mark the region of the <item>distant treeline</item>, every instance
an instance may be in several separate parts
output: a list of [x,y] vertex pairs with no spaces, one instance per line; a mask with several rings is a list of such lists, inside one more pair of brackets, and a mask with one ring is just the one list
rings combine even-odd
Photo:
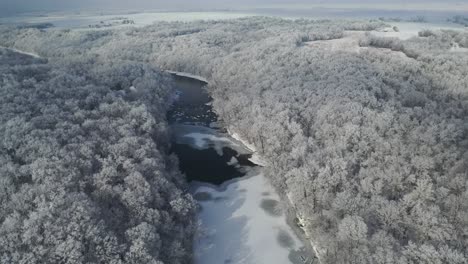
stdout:
[[455,16],[447,20],[450,22],[462,25],[466,27],[468,27],[468,16],[464,16],[459,15]]

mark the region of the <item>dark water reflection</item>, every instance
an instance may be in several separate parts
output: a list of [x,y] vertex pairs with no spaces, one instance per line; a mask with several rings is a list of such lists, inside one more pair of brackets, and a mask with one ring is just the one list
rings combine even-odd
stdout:
[[208,127],[212,123],[217,121],[217,116],[213,111],[210,103],[212,99],[204,88],[206,83],[195,79],[174,75],[177,87],[176,95],[177,99],[168,114],[168,121],[172,124],[176,123],[181,124],[197,124]]
[[[233,150],[226,147],[223,150],[223,154],[219,155],[216,150],[212,148],[204,149],[197,149],[185,144],[174,144],[173,150],[178,156],[180,163],[180,168],[183,173],[185,173],[189,181],[194,181],[205,182],[218,185],[233,178],[241,177],[245,175],[245,171],[236,160],[236,164],[229,165],[232,158],[236,156],[237,153]],[[246,159],[242,162],[245,164],[254,165]]]
[[[180,170],[186,174],[188,181],[194,181],[214,184],[219,185],[228,180],[246,175],[246,167],[256,166],[248,160],[251,154],[244,152],[240,152],[228,143],[227,136],[218,129],[213,129],[209,126],[218,121],[217,115],[213,111],[210,103],[212,99],[203,87],[207,84],[195,79],[174,75],[177,90],[176,94],[177,98],[171,110],[168,114],[168,119],[172,129],[173,141],[172,150],[178,157]],[[203,141],[203,146],[200,146],[199,141]],[[197,135],[198,137],[191,138],[191,135]]]

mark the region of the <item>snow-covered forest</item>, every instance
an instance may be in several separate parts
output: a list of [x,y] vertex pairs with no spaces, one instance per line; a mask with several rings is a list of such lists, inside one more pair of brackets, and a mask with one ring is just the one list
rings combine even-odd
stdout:
[[193,221],[194,205],[192,197],[187,194],[185,180],[178,170],[177,160],[168,155],[168,139],[165,113],[168,107],[167,98],[171,90],[171,76],[154,70],[142,63],[122,60],[78,59],[70,57],[60,65],[37,58],[2,49],[0,53],[0,176],[0,263],[162,263],[182,263],[190,256],[191,236],[195,229]]
[[214,108],[226,126],[254,145],[266,163],[266,176],[296,212],[298,223],[317,252],[321,263],[464,263],[468,261],[468,136],[468,31],[422,31],[419,36],[405,40],[376,36],[372,32],[388,26],[379,21],[366,22],[294,20],[254,17],[233,20],[159,23],[147,27],[100,30],[65,30],[0,27],[0,45],[36,54],[39,58],[2,51],[0,59],[1,82],[0,147],[2,191],[0,195],[0,237],[0,260],[4,263],[38,262],[59,263],[185,263],[190,257],[191,238],[195,229],[192,220],[195,205],[186,188],[183,176],[177,170],[177,160],[169,155],[165,114],[168,108],[171,80],[162,70],[189,72],[207,78]]

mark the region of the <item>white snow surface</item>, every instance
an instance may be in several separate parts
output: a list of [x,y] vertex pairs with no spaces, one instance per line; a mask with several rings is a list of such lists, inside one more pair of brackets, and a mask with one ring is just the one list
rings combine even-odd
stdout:
[[220,189],[207,185],[199,184],[192,187],[192,191],[195,195],[199,193],[208,193],[212,197],[207,200],[199,201],[201,209],[198,215],[200,223],[200,229],[196,236],[194,244],[195,264],[218,264],[222,263],[237,264],[281,264],[292,263],[289,256],[293,250],[297,250],[304,246],[287,223],[285,214],[272,215],[260,207],[263,199],[279,201],[279,197],[264,176],[261,174],[233,181]]
[[254,152],[256,152],[257,151],[254,145],[241,138],[242,137],[238,134],[228,129],[228,133],[231,137],[240,142],[251,151]]
[[40,58],[42,57],[38,55],[38,54],[30,52],[23,51],[13,48],[9,48],[1,46],[0,47],[1,48],[12,51],[18,53],[30,56],[36,58]]
[[[368,47],[360,47],[359,43],[361,39],[365,38],[366,31],[345,31],[343,37],[338,39],[325,40],[321,40],[305,42],[305,46],[312,49],[316,49],[331,52],[343,52],[358,53],[370,50],[379,50],[379,52],[389,54],[393,56],[397,56],[403,60],[412,60],[405,53],[384,48]],[[371,31],[370,34],[382,37],[390,37],[399,38],[403,40],[409,39],[413,37],[418,37],[418,33],[426,29],[431,30],[464,30],[464,28],[455,24],[447,23],[426,23],[404,22],[389,23],[393,26],[398,27],[398,32],[394,31],[393,27],[388,27],[377,31]],[[468,52],[468,48],[459,47],[456,43],[450,50],[452,52]],[[237,134],[232,136],[237,137]]]
[[453,45],[450,49],[451,52],[468,52],[468,48],[460,47],[458,43],[453,43]]
[[227,138],[218,136],[213,134],[199,133],[188,133],[190,134],[185,134],[184,137],[193,139],[193,144],[190,144],[193,146],[199,149],[206,149],[212,147],[214,148],[219,155],[223,154],[222,148],[225,146],[231,146],[232,142]]
[[385,37],[395,37],[404,40],[414,37],[417,37],[419,32],[425,30],[464,30],[463,26],[451,23],[427,23],[405,22],[386,22],[398,28],[398,32],[392,31],[391,30],[385,31],[372,31],[373,35]]
[[176,125],[172,125],[173,135],[177,144],[187,144],[197,149],[205,149],[212,148],[216,150],[219,155],[223,155],[223,148],[228,147],[234,150],[240,154],[247,154],[251,152],[244,146],[238,142],[236,142],[231,138],[227,134],[221,133],[213,129],[205,127],[193,125],[183,125],[180,124]]
[[252,152],[252,156],[248,160],[257,165],[264,167],[268,165],[268,162],[259,154],[258,153],[256,147],[252,144],[245,140],[238,134],[228,129],[228,134],[234,139],[239,142],[248,149]]
[[360,50],[359,41],[364,35],[366,33],[363,31],[345,31],[343,38],[327,40],[320,40],[305,42],[306,46],[314,49],[318,49],[330,52],[334,52],[343,51],[354,53],[359,53]]
[[257,153],[253,153],[250,159],[248,160],[255,164],[260,166],[264,167],[268,165],[268,163],[262,156]]
[[230,143],[230,141],[228,138],[220,137],[214,135],[202,133],[190,133],[183,136],[186,137],[191,138],[194,140],[194,144],[197,148],[202,149],[208,148],[209,146],[210,141],[213,142],[219,142]]
[[205,78],[201,76],[192,74],[190,73],[174,71],[167,70],[166,72],[177,75],[178,76],[185,77],[198,80],[203,82],[208,83],[208,80]]

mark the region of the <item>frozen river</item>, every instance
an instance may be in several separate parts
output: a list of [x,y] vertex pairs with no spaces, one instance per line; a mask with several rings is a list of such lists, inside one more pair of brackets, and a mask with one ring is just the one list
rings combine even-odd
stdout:
[[210,97],[202,90],[203,82],[185,77],[176,77],[178,84],[177,100],[168,118],[172,125],[173,141],[173,150],[179,157],[181,170],[186,174],[191,183],[191,192],[199,205],[198,217],[199,229],[194,240],[194,263],[199,264],[249,264],[263,264],[310,263],[311,258],[306,251],[302,242],[288,224],[287,217],[279,197],[262,173],[262,168],[248,160],[252,153],[239,141],[231,137],[221,128],[212,128],[217,119],[209,105]]
[[302,242],[297,238],[293,231],[287,224],[285,215],[281,207],[279,198],[259,169],[251,171],[245,178],[230,181],[220,187],[197,183],[192,183],[192,190],[201,207],[198,217],[200,222],[200,230],[195,239],[195,263],[205,264],[218,263],[304,263],[307,254],[304,250]]

